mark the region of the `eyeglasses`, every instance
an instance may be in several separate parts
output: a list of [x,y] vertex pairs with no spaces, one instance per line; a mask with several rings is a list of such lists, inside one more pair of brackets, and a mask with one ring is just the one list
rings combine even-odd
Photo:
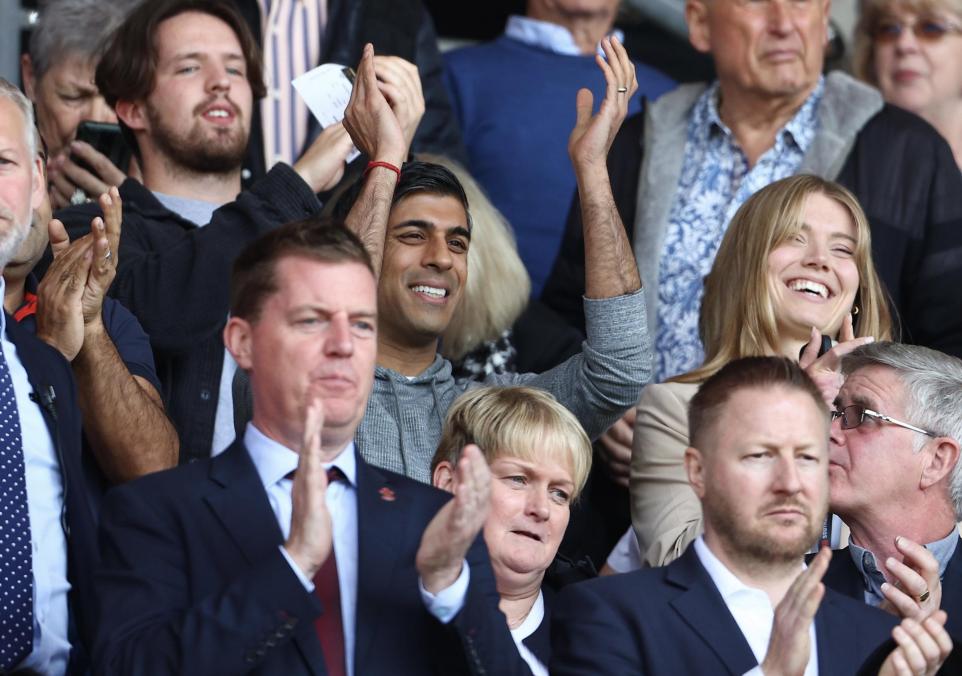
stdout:
[[856,404],[847,406],[839,410],[835,410],[831,412],[833,420],[841,417],[841,428],[847,430],[857,428],[865,422],[866,417],[902,427],[918,433],[933,437],[939,436],[934,433],[864,407]]
[[962,33],[962,26],[942,19],[928,18],[922,17],[913,23],[909,23],[889,18],[879,20],[873,27],[871,35],[875,42],[881,44],[890,44],[898,41],[904,30],[911,30],[919,41],[931,43],[939,41],[949,33]]

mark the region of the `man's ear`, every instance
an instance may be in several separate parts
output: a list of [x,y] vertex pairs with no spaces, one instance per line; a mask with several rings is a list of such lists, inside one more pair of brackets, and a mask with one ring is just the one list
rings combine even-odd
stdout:
[[252,326],[248,321],[237,317],[230,317],[223,333],[224,344],[240,368],[249,371],[252,366],[251,342]]
[[452,465],[449,461],[445,460],[438,463],[433,472],[432,481],[433,485],[438,488],[446,491],[450,493],[454,493],[455,477],[455,473]]
[[710,0],[687,0],[685,6],[685,18],[688,28],[690,44],[698,51],[702,53],[710,53],[711,49],[710,31],[708,19],[709,11],[707,4]]
[[705,468],[702,453],[697,449],[693,447],[688,447],[685,451],[684,456],[685,468],[691,486],[700,500],[705,496]]
[[938,437],[927,442],[933,446],[927,455],[928,460],[923,467],[920,479],[920,488],[927,489],[950,476],[959,460],[960,450],[959,443],[949,437]]
[[24,53],[21,57],[21,74],[24,87],[24,92],[31,101],[35,101],[35,87],[36,83],[34,75],[34,71],[32,61],[28,53]]
[[35,153],[33,159],[33,174],[31,184],[31,213],[40,207],[47,195],[47,189],[45,167],[39,153]]
[[117,118],[133,131],[135,131],[147,129],[148,122],[147,120],[145,104],[139,101],[118,100],[114,107]]

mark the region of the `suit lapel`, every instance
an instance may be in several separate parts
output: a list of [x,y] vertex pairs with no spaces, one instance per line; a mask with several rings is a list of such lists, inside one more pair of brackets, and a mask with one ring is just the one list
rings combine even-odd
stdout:
[[823,582],[827,587],[856,600],[863,601],[865,588],[864,582],[851,556],[851,552],[848,547],[834,552],[824,577]]
[[944,572],[942,583],[942,599],[941,606],[949,615],[946,626],[957,645],[962,638],[962,620],[959,616],[962,611],[962,540],[956,546],[955,551]]
[[355,659],[355,674],[365,674],[363,657],[371,654],[372,642],[376,632],[379,616],[377,607],[380,600],[390,598],[398,594],[392,587],[392,578],[406,524],[405,514],[408,501],[407,496],[395,491],[389,478],[379,470],[369,465],[356,452],[357,468],[358,558]]
[[676,561],[669,565],[665,575],[667,581],[686,590],[670,602],[673,607],[687,624],[698,634],[719,658],[731,674],[739,676],[757,666],[756,658],[710,577],[701,564],[693,546],[689,546],[685,553]]
[[816,646],[819,676],[829,676],[833,674],[844,676],[857,673],[861,665],[854,660],[853,646],[858,645],[856,627],[849,616],[839,609],[831,592],[827,592],[815,616]]
[[[243,443],[238,439],[230,447],[212,461],[209,476],[212,482],[223,488],[205,496],[205,500],[231,538],[236,543],[248,565],[252,565],[264,557],[266,550],[283,544],[283,537],[259,476]],[[322,676],[324,660],[320,644],[311,626],[294,634],[293,641],[300,652],[309,671],[316,676]]]

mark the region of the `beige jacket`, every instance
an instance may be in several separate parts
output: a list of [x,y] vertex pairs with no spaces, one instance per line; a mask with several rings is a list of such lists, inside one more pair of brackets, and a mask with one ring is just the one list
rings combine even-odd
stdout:
[[684,452],[688,445],[688,405],[698,388],[698,384],[662,383],[646,387],[637,406],[630,479],[630,490],[632,521],[644,562],[650,566],[662,566],[676,559],[702,531],[702,515],[700,501],[690,487],[684,465]]

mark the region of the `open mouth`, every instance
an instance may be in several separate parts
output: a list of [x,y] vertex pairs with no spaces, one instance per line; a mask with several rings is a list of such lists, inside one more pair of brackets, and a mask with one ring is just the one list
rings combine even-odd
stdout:
[[793,291],[826,300],[834,295],[826,285],[809,279],[800,278],[789,280],[785,285]]
[[217,124],[225,124],[230,122],[235,118],[235,113],[229,106],[217,105],[207,109],[202,113],[202,117]]
[[529,531],[518,530],[510,531],[517,535],[523,536],[538,542],[542,542],[542,538],[536,534]]

